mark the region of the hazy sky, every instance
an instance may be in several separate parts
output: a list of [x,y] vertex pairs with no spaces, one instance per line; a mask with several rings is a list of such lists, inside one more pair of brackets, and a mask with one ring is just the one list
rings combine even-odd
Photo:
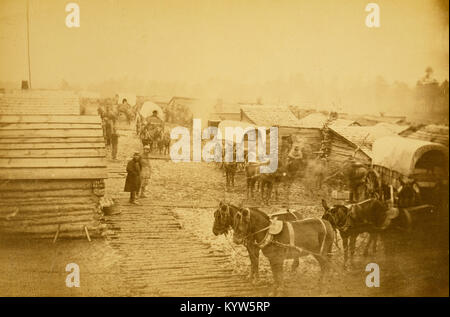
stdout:
[[[212,77],[240,82],[259,83],[274,79],[286,78],[297,72],[315,78],[368,79],[382,74],[388,81],[399,80],[412,84],[422,75],[426,66],[432,66],[438,79],[448,78],[448,11],[443,10],[442,1],[384,0],[373,1],[380,5],[381,28],[372,30],[365,26],[365,5],[372,1],[348,0],[170,0],[77,0],[81,13],[81,27],[68,29],[65,25],[65,5],[71,1],[49,0],[29,0],[31,20],[31,55],[32,81],[35,88],[56,85],[63,79],[71,83],[89,83],[127,76],[131,78],[187,81],[192,83],[205,81]],[[26,0],[0,0],[0,80],[19,82],[27,77],[26,40]]]

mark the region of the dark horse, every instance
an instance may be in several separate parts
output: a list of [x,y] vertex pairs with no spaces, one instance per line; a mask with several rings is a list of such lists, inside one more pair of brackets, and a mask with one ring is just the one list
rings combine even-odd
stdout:
[[302,256],[310,254],[314,256],[321,266],[320,282],[325,273],[331,266],[328,257],[331,253],[332,246],[334,238],[334,231],[331,225],[328,221],[316,218],[279,222],[281,231],[277,231],[271,234],[273,223],[271,218],[263,212],[257,209],[239,209],[234,216],[234,221],[233,228],[234,232],[233,239],[236,244],[247,243],[254,243],[261,249],[263,253],[269,260],[274,280],[274,293],[276,294],[283,289],[283,267],[284,261],[292,251],[297,251],[297,256]]
[[280,165],[274,173],[262,174],[260,175],[261,189],[261,199],[265,204],[269,205],[270,200],[272,195],[272,191],[276,192],[275,193],[275,199],[278,200],[278,188],[280,184],[283,184],[285,188],[287,197],[287,201],[289,204],[290,190],[292,185],[295,179],[295,176],[302,166],[301,162],[298,160],[294,160],[284,165],[279,162]]
[[368,200],[348,206],[340,205],[328,206],[325,200],[322,200],[322,205],[325,211],[322,217],[330,222],[334,229],[339,230],[342,241],[344,252],[344,268],[349,258],[348,251],[350,246],[350,263],[352,264],[355,251],[356,239],[362,233],[369,232],[369,240],[364,249],[364,255],[367,256],[370,246],[372,245],[374,255],[376,252],[378,233],[386,223],[387,211],[387,205],[376,199],[368,199]]
[[[242,208],[233,205],[220,202],[219,207],[214,214],[214,218],[213,232],[216,236],[222,234],[227,234],[233,227],[235,216],[242,211]],[[259,270],[259,255],[260,247],[249,239],[245,244],[251,261],[251,268],[249,277],[252,282],[257,281]],[[274,217],[284,221],[292,221],[301,219],[303,217],[297,212],[288,212],[275,214]],[[291,255],[294,260],[292,267],[293,272],[299,265],[298,255],[294,251]],[[257,208],[248,208],[256,212]]]
[[266,163],[247,162],[245,165],[246,183],[247,184],[246,189],[246,197],[248,200],[251,196],[252,200],[254,198],[254,194],[255,184],[259,184],[261,175],[260,172],[260,166]]
[[223,165],[225,171],[226,177],[226,187],[229,188],[230,186],[234,187],[234,182],[235,176],[237,169],[237,162],[224,162]]

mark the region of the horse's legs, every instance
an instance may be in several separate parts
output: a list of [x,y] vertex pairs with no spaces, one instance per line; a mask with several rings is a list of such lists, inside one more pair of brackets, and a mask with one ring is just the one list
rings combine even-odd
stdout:
[[369,253],[369,250],[370,246],[373,242],[373,235],[369,233],[369,236],[368,241],[364,248],[363,255],[365,257],[367,257]]
[[353,266],[353,261],[355,250],[357,234],[352,234],[349,239],[350,255],[350,265]]
[[289,257],[293,258],[293,262],[291,266],[291,271],[292,273],[296,272],[296,271],[299,266],[299,258],[300,254],[297,251],[291,250],[289,256]]
[[267,187],[266,197],[265,201],[266,205],[269,205],[273,189],[273,182],[268,182],[267,185],[268,189]]
[[319,280],[319,285],[322,286],[323,281],[324,277],[328,271],[329,267],[329,266],[328,262],[326,258],[314,255],[314,256],[319,263],[321,270]]
[[377,249],[377,243],[379,236],[379,234],[377,233],[373,233],[373,242],[372,251],[375,256]]
[[273,190],[274,188],[275,196],[275,200],[278,201],[279,201],[278,183],[275,180],[272,184]]
[[247,245],[247,248],[249,255],[251,263],[251,268],[249,276],[249,280],[253,283],[257,281],[259,277],[259,257],[260,249],[254,245]]
[[291,184],[289,183],[288,182],[286,191],[287,193],[287,201],[289,207],[290,201],[290,194]]
[[269,258],[269,260],[274,280],[273,295],[275,296],[279,294],[282,291],[283,287],[283,267],[284,257],[280,257],[276,256]]
[[261,181],[260,185],[258,186],[260,186],[261,198],[262,202],[266,201],[265,200],[264,193],[264,189],[266,185],[264,181]]
[[378,233],[369,233],[369,238],[368,242],[365,247],[363,255],[366,257],[367,255],[368,257],[370,247],[372,244],[372,248],[373,254],[376,254],[377,241],[378,237]]
[[348,242],[349,238],[348,235],[343,235],[341,234],[342,243],[344,252],[344,265],[343,263],[344,269],[345,269],[348,259]]
[[250,181],[250,180],[247,176],[247,180],[246,193],[246,198],[248,201],[249,197]]

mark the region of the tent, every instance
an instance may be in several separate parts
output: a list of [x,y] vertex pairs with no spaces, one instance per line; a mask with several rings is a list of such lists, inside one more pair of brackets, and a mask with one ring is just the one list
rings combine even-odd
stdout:
[[119,93],[118,96],[118,103],[121,104],[122,104],[123,99],[127,99],[128,104],[132,106],[135,106],[136,104],[136,100],[137,98],[135,94],[129,93]]
[[150,101],[146,101],[141,107],[139,111],[139,114],[145,118],[152,115],[153,111],[155,111],[156,110],[158,114],[158,117],[164,121],[165,121],[165,115],[161,107],[154,103]]

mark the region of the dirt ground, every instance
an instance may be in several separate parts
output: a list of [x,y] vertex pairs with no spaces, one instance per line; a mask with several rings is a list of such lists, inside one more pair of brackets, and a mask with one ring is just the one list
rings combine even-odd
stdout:
[[[60,239],[55,245],[52,241],[8,240],[0,241],[0,296],[268,296],[272,276],[267,259],[260,255],[260,282],[252,286],[245,278],[249,271],[249,261],[245,248],[232,243],[230,237],[214,236],[212,232],[213,213],[220,200],[247,205],[261,205],[259,199],[252,201],[245,200],[245,176],[237,173],[235,187],[225,192],[223,171],[214,163],[175,163],[170,160],[152,159],[152,177],[148,198],[141,199],[141,206],[128,205],[128,194],[123,192],[126,162],[134,151],[140,149],[139,140],[130,132],[123,132],[119,146],[119,161],[108,160],[109,178],[106,182],[108,196],[115,198],[120,203],[121,214],[104,217],[109,227],[109,236],[92,241]],[[363,236],[358,239],[357,254],[354,267],[348,271],[330,273],[322,287],[318,283],[319,267],[315,259],[310,256],[301,258],[297,272],[289,272],[290,260],[285,263],[286,296],[448,296],[448,226],[445,246],[432,245],[417,252],[405,252],[399,248],[394,263],[384,257],[382,243],[376,256],[362,257],[360,247],[368,237]],[[327,190],[312,190],[310,182],[299,181],[294,184],[291,194],[291,209],[299,211],[306,217],[318,217],[322,215],[321,199],[325,198],[331,203]],[[67,273],[64,269],[68,263],[77,263],[80,268],[80,288],[68,288],[65,284]],[[380,288],[370,288],[366,286],[366,265],[372,262],[380,265]],[[285,199],[282,194],[281,201],[261,208],[268,213],[283,209],[282,203]],[[342,264],[342,251],[335,246],[333,250],[333,262]]]

